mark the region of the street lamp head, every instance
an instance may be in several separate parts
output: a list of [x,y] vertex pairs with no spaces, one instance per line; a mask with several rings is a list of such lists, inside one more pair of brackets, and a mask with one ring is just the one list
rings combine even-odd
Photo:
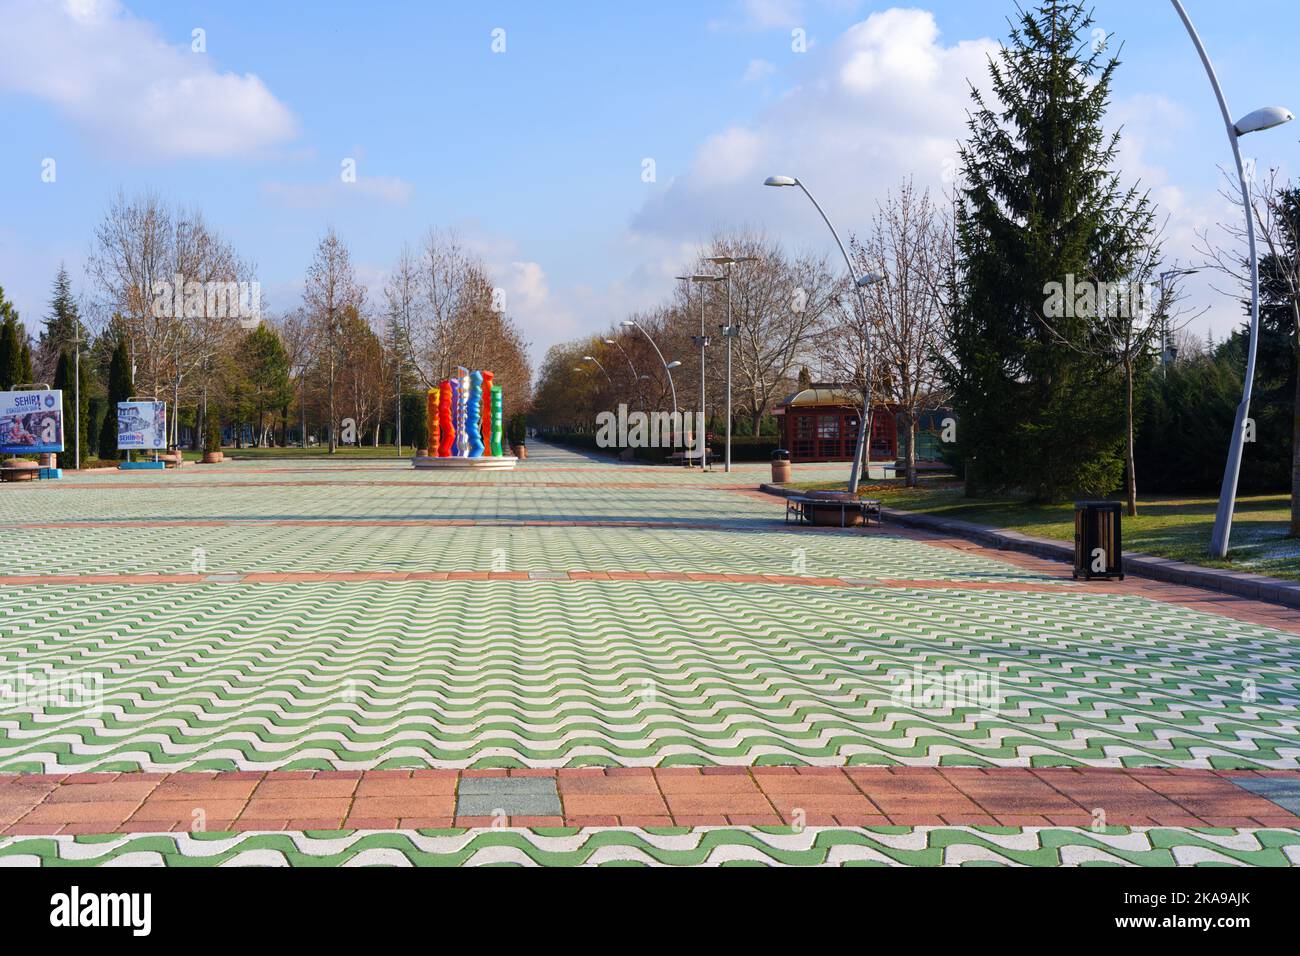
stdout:
[[681,367],[682,362],[678,361],[669,362],[666,367],[670,370]]
[[603,344],[610,345],[615,345],[617,344],[615,340],[611,338],[602,339]]
[[636,323],[632,320],[623,320],[620,324],[624,327],[635,327]]
[[798,180],[794,177],[778,175],[768,177],[764,182],[765,186],[793,186],[798,185]]
[[589,355],[583,356],[583,361],[591,362],[595,361],[594,357]]
[[736,257],[722,255],[705,257],[704,260],[719,265],[730,265],[758,261],[758,257],[748,256]]
[[689,280],[694,283],[714,282],[725,281],[726,277],[708,274],[694,274],[689,277]]
[[1294,114],[1288,109],[1281,107],[1267,107],[1251,113],[1234,124],[1234,130],[1239,137],[1254,132],[1270,129],[1294,120]]
[[883,282],[886,277],[877,273],[867,273],[857,280],[856,284],[859,288],[863,288]]

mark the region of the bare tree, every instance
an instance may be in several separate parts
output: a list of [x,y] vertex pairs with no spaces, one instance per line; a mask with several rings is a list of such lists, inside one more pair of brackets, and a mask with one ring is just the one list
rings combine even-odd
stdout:
[[360,312],[367,292],[357,281],[351,263],[349,250],[331,227],[319,243],[314,258],[307,271],[304,295],[306,310],[314,329],[315,358],[325,373],[327,393],[327,407],[330,454],[337,451],[338,414],[336,397],[339,370],[346,357],[343,351],[343,327],[349,308]]
[[130,199],[120,191],[113,199],[96,231],[87,270],[98,292],[96,303],[100,316],[119,316],[117,327],[126,335],[138,390],[159,397],[170,392],[173,406],[171,442],[176,445],[184,385],[193,373],[200,372],[200,420],[206,412],[207,380],[219,365],[214,357],[231,347],[241,334],[239,305],[253,303],[229,300],[228,289],[249,282],[255,271],[206,223],[201,211],[172,209],[155,193],[147,192]]
[[[1281,286],[1289,300],[1292,322],[1292,353],[1297,372],[1297,390],[1293,405],[1292,436],[1290,537],[1300,537],[1300,191],[1284,182],[1278,168],[1271,168],[1266,175],[1249,179],[1250,213],[1255,219],[1257,238],[1266,253],[1267,278]],[[1224,292],[1236,299],[1250,296],[1251,280],[1248,255],[1244,250],[1247,240],[1245,224],[1235,221],[1218,225],[1219,239],[1212,239],[1206,231],[1199,234],[1198,249],[1206,266],[1232,281],[1236,289]],[[1230,178],[1233,188],[1222,187],[1220,193],[1240,211],[1242,200],[1235,173]],[[1226,181],[1229,177],[1227,170],[1221,170]]]
[[[863,290],[868,314],[864,320],[874,337],[874,364],[880,394],[898,410],[906,440],[905,459],[906,486],[917,485],[917,423],[926,412],[941,406],[947,397],[941,378],[938,359],[944,348],[945,302],[943,293],[953,272],[955,253],[950,217],[933,203],[927,190],[918,193],[910,179],[879,206],[868,238],[853,237],[850,243],[858,274],[883,277]],[[869,329],[855,324],[847,328],[849,366],[856,369],[866,361],[865,335]]]

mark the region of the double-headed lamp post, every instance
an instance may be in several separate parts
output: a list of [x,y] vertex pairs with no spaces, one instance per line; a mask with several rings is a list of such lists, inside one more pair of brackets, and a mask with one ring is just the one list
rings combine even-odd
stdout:
[[[699,421],[704,423],[703,434],[695,436],[699,445],[701,470],[708,470],[706,384],[706,349],[710,343],[705,328],[705,307],[704,294],[700,295],[700,334],[693,339],[700,350],[700,396]],[[726,281],[726,276],[696,273],[688,276],[677,276],[678,279],[684,280],[690,284],[712,283]]]
[[732,320],[732,289],[731,278],[732,268],[735,264],[759,261],[756,257],[733,257],[721,255],[705,258],[709,262],[726,267],[725,277],[727,284],[727,320],[725,325],[719,326],[726,341],[726,404],[725,408],[726,426],[726,435],[724,472],[731,473],[732,433],[732,340],[738,336],[738,331]]
[[667,362],[659,348],[647,331],[634,320],[622,320],[621,326],[628,328],[634,328],[641,332],[650,343],[663,365],[670,387],[674,413],[678,412],[678,404],[671,370],[680,367],[681,361]]
[[[885,280],[883,276],[872,274],[859,277],[843,243],[825,212],[803,183],[798,178],[787,176],[770,176],[765,181],[763,185],[777,187],[797,186],[814,206],[829,229],[846,263],[854,287],[862,317],[864,333],[863,382],[863,407],[855,449],[855,454],[849,481],[849,490],[853,495],[857,493],[864,451],[870,431],[872,410],[871,401],[873,388],[872,373],[872,356],[869,321],[862,289]],[[867,471],[869,474],[869,449],[867,455]]]
[[1252,394],[1260,327],[1258,257],[1253,213],[1248,182],[1239,142],[1241,136],[1279,126],[1294,119],[1294,115],[1288,108],[1268,107],[1257,110],[1234,122],[1215,71],[1202,42],[1180,0],[1171,0],[1200,57],[1219,105],[1233,153],[1241,189],[1243,208],[1246,220],[1250,263],[1251,293],[1251,326],[1242,402],[1237,410],[1211,543],[1210,556],[1225,559],[1228,551],[1247,422]]

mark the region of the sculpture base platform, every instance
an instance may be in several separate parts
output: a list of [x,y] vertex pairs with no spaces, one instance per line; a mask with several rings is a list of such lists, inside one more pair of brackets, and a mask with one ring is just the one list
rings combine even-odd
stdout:
[[439,470],[506,471],[513,471],[519,459],[513,456],[471,458],[467,457],[450,457],[446,458],[423,456],[416,456],[413,460],[413,467],[417,469]]

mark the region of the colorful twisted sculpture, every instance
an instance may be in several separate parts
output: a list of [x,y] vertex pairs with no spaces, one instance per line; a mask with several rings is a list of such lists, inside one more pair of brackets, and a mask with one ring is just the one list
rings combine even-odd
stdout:
[[441,392],[440,388],[430,388],[427,392],[427,413],[426,418],[428,438],[426,443],[426,447],[430,455],[437,455],[440,443],[440,404]]
[[456,457],[467,457],[469,446],[466,407],[470,386],[469,377],[467,371],[463,367],[458,369],[463,374],[453,380],[454,388],[454,400],[456,439],[454,453]]
[[491,407],[490,444],[492,456],[503,457],[503,398],[502,387],[493,385],[491,389]]
[[440,395],[439,413],[440,433],[440,440],[437,449],[437,457],[447,458],[452,456],[455,439],[453,420],[453,406],[454,390],[453,383],[449,380],[445,380],[439,385]]
[[482,389],[480,431],[484,456],[493,456],[497,454],[493,451],[491,442],[492,412],[492,394],[494,373],[490,371],[481,371]]
[[458,367],[459,375],[451,377],[428,391],[429,451],[431,457],[504,457],[503,393],[501,387],[494,384],[494,373],[487,371],[468,372]]
[[484,446],[481,427],[483,408],[483,372],[476,371],[469,374],[469,393],[465,408],[467,427],[467,457],[478,458],[483,456]]

